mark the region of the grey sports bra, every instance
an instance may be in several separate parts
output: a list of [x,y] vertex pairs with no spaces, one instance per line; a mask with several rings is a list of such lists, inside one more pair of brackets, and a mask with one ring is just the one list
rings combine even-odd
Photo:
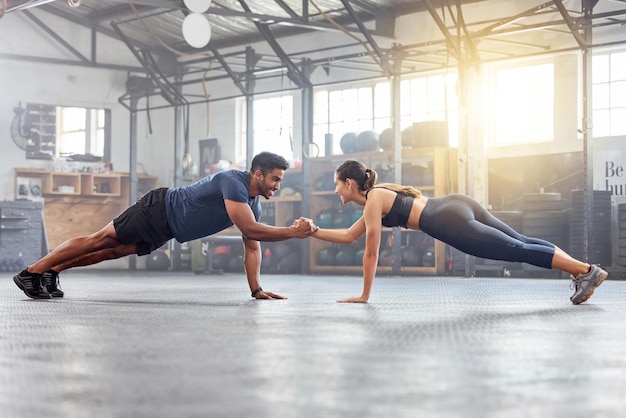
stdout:
[[[411,196],[396,192],[396,197],[392,206],[387,215],[382,218],[382,226],[391,227],[399,226],[407,228],[407,225],[414,198]],[[372,189],[369,189],[366,193],[366,200],[369,193]]]

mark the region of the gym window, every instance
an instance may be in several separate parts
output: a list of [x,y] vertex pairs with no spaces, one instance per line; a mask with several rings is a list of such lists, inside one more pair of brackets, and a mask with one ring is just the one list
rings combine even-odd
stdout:
[[58,144],[57,151],[59,156],[67,156],[75,154],[91,154],[97,156],[103,156],[105,139],[105,109],[95,109],[71,107],[58,107],[57,111],[59,115],[59,122]]
[[626,134],[626,51],[601,55],[594,55],[592,59],[592,103],[593,111],[592,120],[594,137],[602,137],[622,135]]
[[401,81],[401,129],[403,130],[410,127],[414,123],[432,121],[448,121],[448,140],[450,145],[454,147],[458,146],[458,100],[456,91],[457,73],[450,73],[410,79]]
[[492,121],[494,129],[494,143],[501,146],[506,145],[548,141],[552,140],[554,136],[554,67],[552,63],[514,68],[507,68],[496,70],[495,77],[494,94],[492,95],[493,117]]
[[358,133],[368,130],[373,130],[380,134],[385,129],[391,127],[391,100],[390,83],[386,81],[360,87],[330,90],[316,90],[314,94],[313,131],[313,141],[319,148],[320,156],[324,155],[325,135],[330,132],[333,136],[333,152],[336,154],[340,152],[340,140],[343,135],[350,132]]
[[[253,155],[263,151],[268,151],[281,155],[289,161],[293,159],[292,132],[293,122],[293,98],[291,94],[285,94],[278,96],[255,98],[253,104],[253,130],[254,134]],[[243,144],[246,144],[245,113],[245,102],[244,100],[242,108],[243,112],[242,122],[243,124],[242,134]]]

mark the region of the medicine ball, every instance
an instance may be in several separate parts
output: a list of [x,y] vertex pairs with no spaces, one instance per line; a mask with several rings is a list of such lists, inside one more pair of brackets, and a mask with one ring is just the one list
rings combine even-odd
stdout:
[[362,265],[363,258],[365,250],[366,249],[362,248],[358,250],[357,250],[353,261],[355,266]]
[[333,222],[333,228],[349,228],[351,225],[351,220],[350,211],[342,208],[334,211]]
[[389,151],[393,150],[394,140],[394,132],[392,128],[385,128],[380,134],[378,139],[380,148],[381,148],[386,151]]
[[225,270],[229,272],[244,272],[244,267],[243,256],[239,255],[230,258],[227,263],[226,268]]
[[422,166],[418,165],[414,165],[410,163],[403,163],[401,170],[402,179],[402,183],[408,185],[416,186],[424,184],[423,181],[423,174],[426,169]]
[[277,269],[279,273],[286,274],[298,273],[301,271],[302,263],[300,251],[291,251],[289,254],[281,258],[280,259],[277,264]]
[[354,224],[357,221],[363,216],[363,207],[359,206],[352,211],[351,210],[350,219],[350,225]]
[[315,222],[319,228],[328,229],[333,228],[334,224],[334,209],[328,208],[323,210],[319,213]]
[[282,187],[282,188],[278,190],[277,196],[287,197],[290,196],[294,196],[296,193],[296,189],[292,187],[288,186],[284,187]]
[[274,264],[274,258],[273,256],[270,248],[265,248],[263,251],[263,255],[261,263],[261,271],[262,273],[266,273],[271,272],[274,267],[273,262]]
[[392,266],[395,258],[391,249],[387,248],[381,251],[380,251],[378,264],[381,266]]
[[344,266],[350,266],[354,265],[354,261],[357,251],[355,247],[351,246],[342,246],[338,252],[335,257],[335,265]]
[[293,244],[291,245],[285,242],[279,242],[275,244],[273,254],[275,256],[279,259],[283,258],[290,255],[294,250],[293,249]]
[[435,260],[434,247],[428,247],[423,250],[422,255],[422,265],[425,267],[434,267],[435,265]]
[[230,260],[232,256],[228,254],[215,254],[212,258],[211,268],[215,270],[226,270],[228,266],[229,260]]
[[338,251],[338,247],[328,247],[319,251],[317,255],[317,264],[323,266],[330,266],[335,265],[335,258]]
[[357,134],[354,132],[348,132],[341,137],[340,142],[340,147],[343,153],[346,154],[353,153],[357,151]]
[[154,271],[165,271],[169,269],[170,265],[170,260],[167,254],[162,251],[158,250],[151,253],[146,260],[146,266],[147,270]]
[[213,253],[215,255],[231,255],[232,251],[232,247],[228,245],[219,245],[214,248]]
[[357,136],[356,143],[356,151],[358,152],[379,151],[379,137],[378,133],[372,130],[367,130],[362,132]]
[[413,126],[410,126],[401,131],[401,143],[403,147],[408,148],[414,148],[416,145],[416,141],[414,137]]
[[401,264],[404,266],[422,266],[422,253],[418,247],[412,246],[404,246],[401,251]]
[[334,172],[326,172],[318,176],[313,185],[313,188],[317,191],[333,191],[335,187],[334,178]]

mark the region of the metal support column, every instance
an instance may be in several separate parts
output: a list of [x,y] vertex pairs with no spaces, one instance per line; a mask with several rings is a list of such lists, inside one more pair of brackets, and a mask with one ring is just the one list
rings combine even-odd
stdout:
[[[138,97],[134,95],[131,95],[130,104],[130,108],[129,157],[129,206],[135,203],[137,196],[138,187],[137,186],[138,181],[137,174],[137,162],[138,158],[137,153],[138,133],[137,118],[138,114],[137,109],[138,101]],[[132,254],[129,258],[129,270],[136,270],[137,256]]]
[[174,186],[178,187],[183,185],[183,168],[182,164],[184,151],[185,133],[185,114],[186,106],[179,104],[175,106],[174,145]]
[[[312,142],[313,134],[313,109],[314,105],[313,94],[313,86],[302,87],[302,137],[301,139],[302,143],[301,148],[303,151],[307,143]],[[310,218],[310,201],[311,179],[310,161],[309,158],[303,158],[302,172],[303,184],[303,189],[305,192],[302,197],[301,208],[302,216]],[[302,274],[310,274],[309,258],[305,256],[302,268]],[[304,239],[302,243],[303,254],[309,254],[310,250],[310,239]]]
[[254,49],[250,47],[246,47],[246,82],[245,86],[246,94],[246,159],[248,169],[254,156],[254,111],[253,107],[254,99],[253,93],[254,93],[255,84],[254,67],[256,63],[256,55]]
[[[394,182],[398,184],[402,184],[402,152],[401,129],[401,69],[402,61],[404,57],[400,51],[394,51],[394,74],[391,78],[391,126],[394,134],[393,147],[393,164]],[[392,253],[395,255],[392,267],[392,273],[398,276],[401,272],[401,254],[402,250],[401,245],[401,227],[393,227],[393,234]]]
[[582,89],[583,111],[583,157],[585,197],[584,211],[585,215],[583,223],[583,238],[584,246],[583,257],[584,261],[589,261],[589,247],[590,243],[593,219],[593,154],[592,93],[592,50],[591,46],[593,41],[592,36],[592,13],[597,0],[582,0],[583,35],[584,45],[582,49],[582,73],[583,85]]

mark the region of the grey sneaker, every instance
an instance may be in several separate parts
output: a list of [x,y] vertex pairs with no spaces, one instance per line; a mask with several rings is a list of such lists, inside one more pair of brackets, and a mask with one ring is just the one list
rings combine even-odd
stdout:
[[42,274],[32,273],[25,269],[13,277],[15,284],[29,297],[35,299],[50,299],[51,295],[47,291],[43,285],[42,280]]
[[585,274],[580,274],[575,277],[571,275],[572,281],[572,285],[575,289],[574,293],[570,298],[571,302],[576,305],[587,301],[593,294],[595,289],[602,284],[603,281],[608,277],[608,273],[597,265],[591,265],[591,268],[589,272]]
[[42,283],[45,288],[49,294],[53,297],[63,297],[65,293],[61,290],[59,278],[59,273],[51,269],[42,274]]

